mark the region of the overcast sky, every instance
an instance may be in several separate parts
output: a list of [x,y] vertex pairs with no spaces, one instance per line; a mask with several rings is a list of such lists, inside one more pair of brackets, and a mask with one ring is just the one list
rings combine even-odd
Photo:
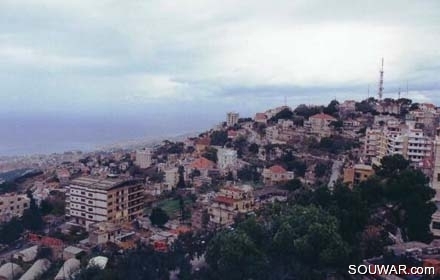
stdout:
[[[440,0],[321,1],[313,0],[260,1],[256,0],[187,1],[142,0],[77,0],[71,1],[49,0],[0,0],[0,111],[10,113],[103,114],[148,112],[153,114],[165,109],[171,114],[192,114],[215,118],[229,110],[250,114],[268,107],[284,104],[284,97],[291,106],[303,103],[326,103],[335,97],[339,100],[367,97],[368,85],[372,96],[377,93],[378,74],[381,57],[385,57],[385,97],[397,97],[397,88],[402,87],[402,96],[421,102],[435,102],[440,106]],[[405,93],[407,80],[409,85],[409,95]]]

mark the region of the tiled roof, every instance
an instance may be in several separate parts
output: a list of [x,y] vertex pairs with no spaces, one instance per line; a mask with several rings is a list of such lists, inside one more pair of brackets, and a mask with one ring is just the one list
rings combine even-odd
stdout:
[[278,165],[275,165],[269,168],[269,170],[273,173],[282,174],[280,173],[285,173],[286,171],[282,166]]
[[215,165],[215,163],[203,157],[200,157],[191,163],[191,168],[202,169],[209,169],[214,167]]
[[316,114],[312,116],[310,116],[310,119],[317,119],[332,120],[332,121],[337,119],[327,114],[321,113],[317,114]]
[[223,196],[219,196],[221,195],[217,196],[213,199],[214,202],[218,202],[219,203],[232,205],[235,201],[234,199]]
[[260,120],[265,120],[267,118],[265,114],[266,113],[256,113],[255,118],[255,119]]
[[211,141],[209,137],[203,137],[205,138],[200,138],[195,141],[196,144],[201,145],[210,145],[210,141]]

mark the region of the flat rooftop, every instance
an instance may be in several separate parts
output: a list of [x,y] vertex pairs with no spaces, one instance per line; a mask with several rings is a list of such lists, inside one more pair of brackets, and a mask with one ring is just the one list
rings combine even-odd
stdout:
[[140,181],[132,180],[111,179],[105,178],[107,179],[103,179],[91,177],[80,177],[71,181],[71,184],[94,189],[105,190],[109,190],[117,187],[121,187],[127,185],[132,185],[137,183]]

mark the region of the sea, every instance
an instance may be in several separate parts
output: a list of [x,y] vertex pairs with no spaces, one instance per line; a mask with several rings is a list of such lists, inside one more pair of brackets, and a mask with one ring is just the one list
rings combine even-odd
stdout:
[[123,117],[113,116],[103,117],[65,116],[61,114],[49,116],[0,116],[0,157],[7,156],[21,156],[39,154],[49,154],[75,150],[92,151],[109,145],[129,143],[136,141],[148,141],[154,139],[173,137],[184,134],[207,130],[216,123],[212,120],[197,117],[149,116],[128,116]]

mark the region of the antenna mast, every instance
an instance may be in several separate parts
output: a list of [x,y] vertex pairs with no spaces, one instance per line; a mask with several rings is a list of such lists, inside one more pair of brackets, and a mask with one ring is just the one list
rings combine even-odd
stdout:
[[383,84],[384,68],[384,58],[382,58],[382,61],[380,73],[380,78],[379,83],[378,96],[379,100],[382,100],[383,94]]

